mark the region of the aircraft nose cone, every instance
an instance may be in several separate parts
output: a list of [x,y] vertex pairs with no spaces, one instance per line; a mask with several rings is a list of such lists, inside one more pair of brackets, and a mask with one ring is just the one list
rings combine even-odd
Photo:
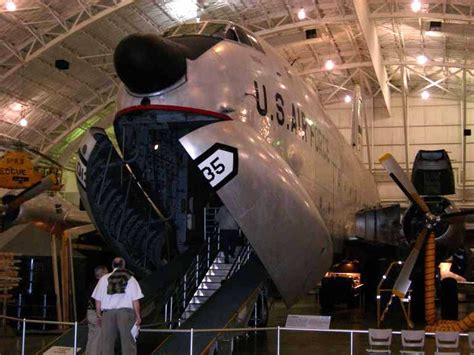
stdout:
[[119,77],[128,89],[132,92],[138,94],[150,94],[164,89],[175,83],[186,74],[186,57],[181,49],[176,43],[155,35],[149,34],[145,35],[141,34],[133,34],[123,39],[118,45],[115,50],[114,57],[114,66]]

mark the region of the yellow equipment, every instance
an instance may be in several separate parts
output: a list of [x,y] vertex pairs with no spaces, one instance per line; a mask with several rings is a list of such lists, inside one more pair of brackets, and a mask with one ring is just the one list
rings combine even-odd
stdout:
[[50,189],[55,191],[60,190],[62,186],[61,184],[62,172],[61,168],[54,166],[35,166],[32,161],[28,153],[19,149],[18,151],[6,151],[2,157],[0,157],[0,188],[11,189],[24,189],[29,188],[39,182],[45,177],[52,174],[55,178],[54,183]]

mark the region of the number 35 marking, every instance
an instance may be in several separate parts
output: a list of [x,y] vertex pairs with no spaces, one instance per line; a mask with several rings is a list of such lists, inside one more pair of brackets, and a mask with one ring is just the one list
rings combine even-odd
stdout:
[[236,148],[222,144],[216,143],[209,149],[196,159],[196,162],[203,175],[213,188],[219,189],[232,179],[238,172],[238,152]]
[[220,157],[218,155],[217,157],[213,159],[210,163],[210,167],[208,166],[204,166],[201,171],[202,171],[206,179],[210,182],[211,182],[215,179],[216,175],[220,175],[225,171],[225,167],[223,163],[218,163]]

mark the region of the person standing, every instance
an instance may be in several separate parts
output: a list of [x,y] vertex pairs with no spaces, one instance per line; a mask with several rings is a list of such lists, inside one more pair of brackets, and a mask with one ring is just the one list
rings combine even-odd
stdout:
[[[95,301],[92,297],[93,287],[89,293],[88,307],[87,311],[88,333],[86,349],[86,355],[100,355],[102,351],[102,331],[97,323],[96,306]],[[100,265],[94,268],[94,274],[97,281],[103,276],[108,273],[107,267],[103,265]],[[91,286],[96,286],[97,282]]]
[[98,321],[102,329],[102,354],[107,355],[113,355],[115,342],[118,333],[120,337],[122,354],[132,355],[137,353],[136,342],[130,331],[136,323],[137,327],[141,324],[140,305],[139,300],[144,297],[137,281],[129,270],[125,269],[125,260],[117,256],[112,263],[113,272],[103,276],[99,281],[92,295],[95,300]]
[[225,205],[222,205],[217,213],[216,218],[219,225],[222,248],[225,258],[225,263],[230,263],[229,257],[234,257],[235,250],[237,246],[239,237],[239,227],[238,225],[228,210]]

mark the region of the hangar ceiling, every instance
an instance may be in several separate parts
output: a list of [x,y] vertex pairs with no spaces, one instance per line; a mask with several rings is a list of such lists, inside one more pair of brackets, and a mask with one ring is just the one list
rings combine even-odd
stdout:
[[[470,102],[474,97],[472,73],[474,69],[474,51],[473,1],[465,0],[418,1],[419,11],[412,11],[412,1],[352,0],[200,0],[196,3],[190,0],[15,0],[16,11],[7,11],[7,5],[14,0],[3,1],[0,6],[0,132],[27,142],[43,152],[59,156],[82,131],[101,119],[112,114],[114,98],[118,83],[112,63],[113,49],[122,37],[135,32],[162,32],[173,24],[195,19],[227,19],[246,26],[275,46],[286,60],[293,65],[307,82],[317,88],[324,104],[340,102],[357,84],[361,86],[364,96],[383,98],[384,105],[389,108],[390,93],[404,93],[413,97],[428,89],[431,96],[462,100],[464,93]],[[54,66],[57,59],[64,59],[70,63],[69,70],[59,70]],[[334,64],[333,70],[327,70],[324,65],[330,59]],[[297,15],[303,7],[306,17],[301,20]],[[425,63],[419,65],[420,55],[424,55]],[[20,125],[22,118],[28,121],[26,126]]]

